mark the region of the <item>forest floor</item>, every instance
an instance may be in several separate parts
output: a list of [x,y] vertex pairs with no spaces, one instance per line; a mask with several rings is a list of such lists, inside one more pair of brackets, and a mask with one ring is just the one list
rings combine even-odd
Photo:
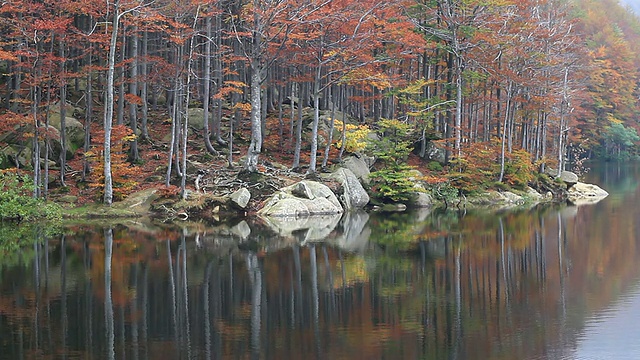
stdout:
[[[276,117],[268,117],[262,151],[258,168],[261,176],[259,180],[246,179],[240,176],[250,138],[250,123],[242,122],[236,131],[234,138],[232,162],[230,167],[228,146],[214,145],[219,154],[213,155],[207,152],[201,132],[195,131],[190,134],[188,143],[187,188],[192,191],[196,191],[196,178],[202,173],[199,183],[199,191],[219,195],[228,194],[242,187],[248,187],[252,194],[249,211],[255,211],[265,199],[280,188],[304,179],[309,162],[309,144],[303,142],[300,161],[301,167],[295,171],[291,170],[294,154],[294,137],[289,134],[289,123],[284,123],[280,134],[281,125]],[[162,113],[150,114],[149,127],[150,141],[139,141],[139,152],[141,159],[136,165],[130,165],[129,179],[137,184],[129,192],[138,192],[149,188],[162,189],[166,192],[177,194],[180,178],[174,173],[171,178],[171,187],[165,187],[170,142],[171,124]],[[101,189],[96,186],[99,171],[94,170],[83,179],[83,153],[80,149],[73,159],[68,161],[65,176],[66,186],[61,186],[58,173],[52,172],[51,176],[57,178],[50,186],[49,199],[71,208],[84,206],[99,205],[102,201]],[[338,149],[332,146],[329,158],[329,165],[337,162]],[[322,147],[318,152],[318,161],[321,162],[325,151]],[[416,165],[421,160],[411,159],[412,165]],[[114,203],[123,199],[114,198]]]

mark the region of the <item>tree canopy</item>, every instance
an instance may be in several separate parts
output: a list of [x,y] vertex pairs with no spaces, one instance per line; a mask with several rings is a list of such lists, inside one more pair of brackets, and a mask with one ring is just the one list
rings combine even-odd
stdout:
[[[0,43],[0,145],[14,152],[2,151],[1,166],[25,166],[16,155],[29,153],[28,167],[34,170],[37,196],[47,196],[50,159],[60,169],[58,181],[64,186],[68,160],[74,155],[83,157],[82,177],[98,183],[105,203],[112,202],[116,178],[124,183],[133,166],[164,153],[166,161],[165,185],[180,184],[184,197],[185,179],[193,175],[187,167],[191,151],[226,157],[227,164],[257,173],[265,160],[266,139],[277,131],[278,152],[292,153],[290,167],[315,173],[319,164],[318,153],[324,149],[323,168],[329,159],[339,161],[345,149],[331,152],[346,142],[347,126],[363,126],[373,132],[391,119],[401,122],[414,145],[438,140],[446,152],[446,161],[469,162],[487,148],[498,164],[494,181],[505,182],[514,158],[527,154],[529,163],[562,169],[564,159],[583,154],[590,156],[636,155],[639,107],[640,19],[615,0],[390,0],[378,1],[318,0],[146,1],[142,0],[58,1],[11,0],[0,6],[0,27],[4,35]],[[77,119],[84,131],[84,145],[78,150],[67,127]],[[154,138],[149,126],[171,125],[168,139]],[[194,110],[204,110],[202,129],[193,134]],[[155,146],[139,152],[139,141]]]

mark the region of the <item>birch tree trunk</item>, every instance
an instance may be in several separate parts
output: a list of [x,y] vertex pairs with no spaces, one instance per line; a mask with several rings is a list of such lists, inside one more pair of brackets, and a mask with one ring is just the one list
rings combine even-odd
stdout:
[[117,40],[120,16],[120,0],[117,0],[114,4],[114,9],[111,38],[110,40],[106,87],[105,98],[104,125],[104,152],[103,156],[104,172],[104,203],[111,206],[113,199],[113,190],[111,166],[111,134],[113,117],[114,103],[114,94],[113,89],[114,83],[115,61],[115,56],[117,49]]
[[206,22],[206,28],[207,38],[205,46],[205,59],[203,73],[204,84],[203,89],[203,104],[204,116],[203,127],[205,146],[208,152],[217,156],[218,152],[213,147],[211,143],[211,135],[209,119],[210,118],[209,111],[210,103],[211,75],[211,61],[212,51],[211,53],[212,30],[211,17],[207,17]]

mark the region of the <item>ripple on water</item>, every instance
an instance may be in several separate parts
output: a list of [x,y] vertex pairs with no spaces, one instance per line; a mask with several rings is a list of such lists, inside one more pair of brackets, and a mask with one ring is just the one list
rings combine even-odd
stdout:
[[575,353],[571,358],[580,360],[593,359],[612,359],[623,360],[640,359],[640,285],[636,287],[605,310],[594,315],[586,322],[584,332],[579,336]]

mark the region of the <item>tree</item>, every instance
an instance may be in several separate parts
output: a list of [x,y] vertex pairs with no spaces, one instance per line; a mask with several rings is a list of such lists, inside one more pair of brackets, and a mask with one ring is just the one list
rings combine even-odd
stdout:
[[233,31],[240,50],[246,62],[249,71],[251,137],[243,170],[250,172],[257,171],[259,156],[262,150],[263,135],[262,130],[263,109],[262,86],[267,77],[267,72],[276,60],[295,25],[294,19],[300,17],[307,8],[307,4],[300,5],[287,0],[252,0],[243,4],[238,13],[229,13]]

